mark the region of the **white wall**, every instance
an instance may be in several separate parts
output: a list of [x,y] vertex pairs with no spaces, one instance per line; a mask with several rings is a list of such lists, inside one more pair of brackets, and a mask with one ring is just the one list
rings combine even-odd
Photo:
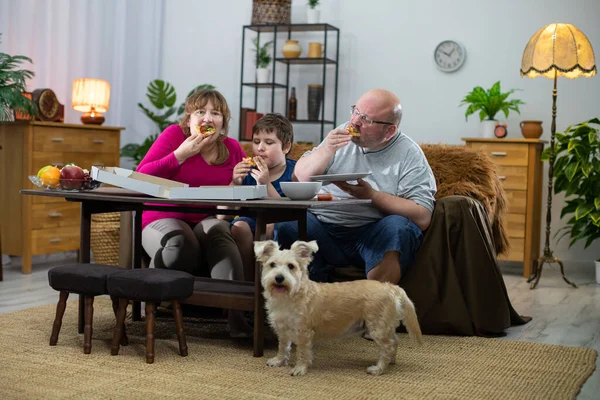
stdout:
[[[530,37],[546,24],[556,22],[572,23],[585,33],[600,55],[600,3],[596,0],[547,0],[543,2],[531,0],[505,0],[501,2],[476,0],[434,1],[373,0],[366,2],[343,0],[322,0],[321,20],[340,28],[340,60],[338,103],[338,123],[344,120],[348,108],[366,90],[377,87],[387,88],[400,96],[404,110],[402,129],[419,142],[461,144],[461,138],[477,136],[478,120],[475,115],[465,122],[464,109],[457,107],[465,94],[477,85],[487,88],[500,79],[503,90],[515,88],[522,89],[513,96],[527,103],[521,109],[521,115],[511,113],[507,121],[509,137],[520,137],[519,121],[529,119],[543,120],[544,133],[542,139],[549,140],[551,115],[552,81],[542,78],[533,79],[521,78],[519,74],[522,52]],[[209,1],[180,0],[168,3],[165,14],[162,77],[172,82],[182,95],[199,83],[212,83],[225,95],[232,109],[233,118],[231,136],[237,137],[242,26],[251,23],[252,2],[235,0]],[[574,123],[600,116],[600,77],[571,80],[563,78],[558,80],[557,132]],[[438,43],[446,38],[460,41],[467,49],[466,63],[459,71],[449,74],[438,71],[433,60],[433,50]],[[600,257],[600,243],[584,251],[581,243],[568,250],[567,239],[557,245],[551,240],[555,255],[564,260],[591,260]],[[296,82],[300,115],[305,112],[306,84],[315,79],[320,80],[313,67],[300,65],[291,75],[290,82]],[[305,1],[293,0],[292,23],[305,23]],[[562,196],[554,196],[553,217],[553,233],[564,224],[558,219],[564,202]],[[296,126],[296,140],[315,140],[316,136],[308,126]],[[316,33],[297,36],[306,52],[308,40],[321,39]],[[284,95],[277,95],[276,110],[283,112],[285,105]],[[252,105],[252,91],[244,89],[244,106]],[[270,106],[270,94],[259,96],[266,108]],[[249,62],[245,74],[246,80],[252,77],[253,66]],[[543,220],[545,220],[546,191],[544,190]],[[280,37],[278,49],[286,38]]]

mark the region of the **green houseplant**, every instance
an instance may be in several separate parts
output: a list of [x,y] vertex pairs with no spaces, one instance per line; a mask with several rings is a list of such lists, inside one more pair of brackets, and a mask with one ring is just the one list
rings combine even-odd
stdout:
[[255,61],[256,69],[256,83],[268,83],[270,75],[270,71],[268,67],[272,61],[272,57],[269,51],[269,46],[274,42],[270,41],[261,46],[258,37],[253,40],[254,47],[254,51],[256,54]]
[[319,0],[308,0],[307,15],[307,23],[311,24],[318,23],[319,23],[320,11],[317,6],[319,5]]
[[494,137],[493,132],[496,124],[495,117],[497,113],[502,111],[507,119],[510,111],[514,111],[520,114],[519,105],[526,104],[518,99],[508,100],[506,99],[518,89],[512,89],[504,93],[501,92],[500,81],[497,81],[489,90],[484,89],[480,86],[475,87],[472,91],[468,92],[460,103],[460,106],[468,105],[465,114],[465,119],[477,112],[479,113],[480,122],[482,122],[482,131],[481,133],[483,137]]
[[[566,205],[561,209],[561,218],[570,215],[566,226],[557,231],[556,235],[561,234],[559,240],[568,235],[571,239],[569,247],[579,241],[585,241],[585,248],[589,247],[592,243],[600,238],[600,119],[596,118],[568,127],[564,133],[557,133],[554,149],[555,158],[554,167],[554,193],[564,193]],[[542,161],[549,161],[550,148],[546,148],[542,155]],[[599,258],[596,262],[600,262]]]
[[254,47],[254,51],[256,54],[256,68],[266,68],[271,64],[272,58],[268,51],[269,47],[274,41],[269,41],[261,46],[257,37],[253,41]]
[[0,121],[9,121],[13,119],[13,109],[33,116],[37,114],[37,110],[31,100],[23,96],[22,93],[26,92],[26,79],[30,79],[34,77],[34,72],[26,69],[20,69],[20,65],[24,62],[33,63],[29,57],[19,55],[11,56],[5,53],[0,53]]
[[[170,83],[157,79],[150,82],[147,88],[146,96],[152,105],[158,111],[154,111],[138,102],[138,106],[146,116],[156,124],[157,128],[157,132],[147,137],[142,144],[130,143],[122,147],[120,156],[132,158],[137,166],[154,142],[160,133],[170,125],[178,123],[182,117],[185,109],[185,101],[175,108],[175,104],[177,99],[176,91]],[[209,84],[203,84],[197,86],[188,93],[185,99],[197,90],[204,89],[214,89],[215,87]],[[175,115],[174,119],[170,118]]]

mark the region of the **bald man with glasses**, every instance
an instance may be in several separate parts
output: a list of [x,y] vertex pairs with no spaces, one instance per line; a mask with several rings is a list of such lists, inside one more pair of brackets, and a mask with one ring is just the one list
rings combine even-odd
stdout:
[[[363,265],[368,279],[398,283],[402,275],[414,261],[423,236],[423,232],[429,226],[434,206],[436,187],[434,176],[420,146],[399,129],[402,113],[402,107],[397,97],[389,91],[379,89],[365,92],[351,108],[350,120],[331,131],[320,145],[303,155],[297,162],[294,173],[299,181],[310,181],[311,176],[315,175],[371,172],[369,176],[354,182],[336,182],[323,186],[320,193],[330,193],[336,198],[350,198],[371,199],[371,203],[334,209],[313,210],[307,214],[307,240],[317,240],[319,248],[309,268],[311,280],[325,282],[336,265]],[[276,239],[283,248],[289,248],[298,238],[297,221],[276,224]],[[360,136],[351,136],[346,128],[351,125]]]

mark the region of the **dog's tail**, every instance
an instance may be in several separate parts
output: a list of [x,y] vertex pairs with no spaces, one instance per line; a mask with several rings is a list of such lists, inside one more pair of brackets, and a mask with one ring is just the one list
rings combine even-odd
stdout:
[[419,344],[422,344],[422,335],[415,308],[413,303],[402,288],[395,286],[396,290],[396,307],[399,317],[403,316],[402,321],[406,328],[410,338]]

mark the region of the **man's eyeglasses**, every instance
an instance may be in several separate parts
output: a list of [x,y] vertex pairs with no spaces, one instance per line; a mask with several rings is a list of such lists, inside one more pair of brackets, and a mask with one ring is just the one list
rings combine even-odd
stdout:
[[394,125],[394,123],[382,121],[373,120],[369,118],[366,114],[362,114],[357,108],[356,105],[352,105],[351,108],[351,116],[352,116],[356,115],[365,126],[370,126],[374,123],[388,125]]

